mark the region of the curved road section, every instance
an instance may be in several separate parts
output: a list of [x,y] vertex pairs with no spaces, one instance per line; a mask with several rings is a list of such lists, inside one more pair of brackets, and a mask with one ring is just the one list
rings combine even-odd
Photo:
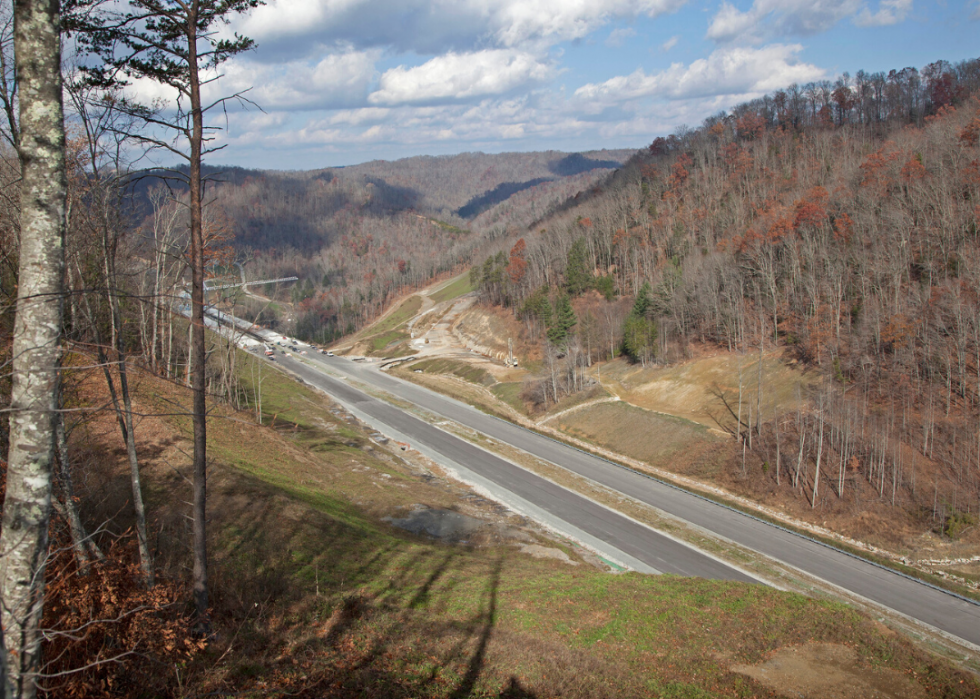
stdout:
[[[371,365],[355,363],[343,358],[318,355],[310,358],[325,365],[330,371],[374,386],[404,400],[620,492],[724,538],[768,556],[848,591],[976,646],[980,646],[980,605],[705,499],[479,411],[467,405],[424,388],[383,374]],[[304,379],[345,402],[358,401],[357,408],[484,476],[664,573],[750,581],[747,575],[555,484],[533,474],[346,385],[303,363],[287,360],[284,364]]]

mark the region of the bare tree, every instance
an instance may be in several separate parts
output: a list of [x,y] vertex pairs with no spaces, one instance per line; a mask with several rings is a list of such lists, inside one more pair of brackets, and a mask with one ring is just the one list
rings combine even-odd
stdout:
[[44,569],[47,554],[54,454],[55,418],[58,407],[62,342],[65,210],[67,186],[62,98],[59,3],[36,0],[17,0],[14,5],[14,37],[20,117],[19,154],[22,168],[20,261],[18,294],[13,343],[13,379],[7,485],[0,536],[0,619],[2,623],[6,670],[5,696],[34,698],[41,653],[41,636],[38,629],[44,603]]
[[232,57],[253,48],[253,40],[236,35],[231,39],[219,38],[218,31],[233,15],[247,12],[260,4],[261,0],[132,0],[122,9],[111,8],[83,25],[82,44],[102,59],[101,67],[90,74],[97,85],[114,87],[133,79],[148,79],[175,90],[178,98],[167,113],[130,101],[123,105],[144,121],[149,132],[138,134],[141,140],[187,162],[187,173],[172,170],[172,175],[186,184],[189,192],[191,335],[190,345],[193,436],[193,589],[199,632],[209,631],[206,520],[207,477],[206,332],[204,317],[205,248],[203,210],[204,180],[202,174],[202,157],[221,148],[210,145],[216,127],[205,124],[205,116],[214,109],[224,109],[230,101],[245,101],[242,93],[207,101],[201,89],[221,78],[219,67]]

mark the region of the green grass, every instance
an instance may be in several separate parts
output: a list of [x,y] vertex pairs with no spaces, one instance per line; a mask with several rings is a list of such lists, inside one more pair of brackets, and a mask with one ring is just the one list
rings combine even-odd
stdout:
[[479,367],[462,362],[448,359],[432,359],[414,363],[406,367],[411,371],[420,371],[431,374],[447,374],[452,375],[474,384],[484,386],[492,386],[497,382],[487,371]]
[[556,413],[573,408],[584,403],[610,397],[609,392],[601,386],[595,386],[587,390],[580,391],[564,397],[555,405],[548,409],[548,413]]
[[404,327],[407,322],[417,314],[421,307],[423,302],[421,297],[414,295],[407,299],[394,311],[360,333],[361,337],[370,344],[370,353],[380,353],[393,344],[409,338],[409,334]]
[[406,300],[394,311],[382,319],[377,323],[371,326],[368,332],[372,334],[380,334],[388,332],[397,328],[405,323],[417,314],[422,305],[422,298],[414,294]]
[[378,335],[371,336],[369,340],[372,352],[381,352],[390,345],[405,339],[409,339],[409,334],[403,330],[399,329],[393,329]]
[[718,446],[719,440],[702,425],[679,417],[658,414],[621,402],[609,402],[586,407],[555,419],[552,424],[571,435],[657,467],[669,469],[676,472],[693,474],[703,477],[711,476],[720,468],[725,454]]
[[524,402],[520,397],[522,386],[521,382],[507,382],[505,383],[498,383],[491,387],[491,390],[497,398],[509,405],[519,412],[524,414],[525,410]]
[[[758,585],[663,576],[612,575],[590,567],[535,560],[508,546],[450,546],[399,532],[379,519],[415,503],[451,508],[454,496],[444,487],[425,483],[402,467],[367,452],[364,432],[331,413],[323,395],[266,366],[262,391],[265,428],[247,424],[248,413],[235,414],[218,406],[209,423],[212,582],[217,639],[186,675],[190,694],[443,697],[616,696],[734,697],[768,695],[766,688],[728,669],[732,663],[759,663],[771,650],[818,640],[857,646],[867,664],[914,672],[927,696],[971,696],[980,691],[977,679],[919,651],[899,636],[882,634],[877,622],[841,604],[817,601]],[[169,414],[174,400],[188,402],[184,390],[163,383]],[[187,438],[190,420],[168,417]],[[252,373],[246,359],[238,367],[249,389]],[[184,492],[174,492],[169,506],[180,508]]]
[[474,290],[470,281],[469,271],[457,277],[451,282],[436,292],[430,295],[431,300],[437,304],[454,299]]
[[467,234],[471,232],[467,229],[463,229],[438,219],[430,218],[429,220],[435,225],[444,230],[458,234]]

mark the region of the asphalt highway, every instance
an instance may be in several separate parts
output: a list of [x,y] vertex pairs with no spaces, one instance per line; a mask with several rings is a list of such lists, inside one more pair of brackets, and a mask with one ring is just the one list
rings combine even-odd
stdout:
[[342,403],[349,406],[438,453],[453,463],[460,464],[547,512],[558,520],[572,523],[579,529],[640,561],[656,571],[686,576],[755,582],[752,578],[716,559],[663,535],[648,527],[577,494],[369,395],[292,358],[276,357],[284,366],[310,384],[322,389]]
[[[312,361],[324,364],[330,371],[369,384],[420,407],[555,464],[743,546],[790,565],[838,587],[980,647],[980,604],[964,599],[843,552],[743,514],[484,413],[458,401],[380,372],[375,366],[322,355],[311,355]],[[284,358],[282,363],[305,380],[344,402],[354,401],[361,410],[453,460],[463,463],[504,487],[662,572],[723,579],[750,580],[745,574],[578,495],[518,467],[294,359]]]

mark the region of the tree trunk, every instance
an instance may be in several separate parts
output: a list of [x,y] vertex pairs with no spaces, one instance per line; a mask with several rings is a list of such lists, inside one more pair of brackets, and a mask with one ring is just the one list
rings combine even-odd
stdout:
[[[154,583],[154,566],[148,540],[145,509],[143,500],[132,413],[132,404],[129,390],[127,360],[123,344],[122,323],[118,297],[116,290],[116,277],[114,259],[114,245],[110,245],[108,222],[103,221],[103,248],[107,290],[107,298],[110,308],[112,333],[118,366],[120,389],[122,397],[122,407],[112,390],[113,403],[116,410],[126,448],[130,471],[130,476],[141,570],[143,581],[147,588],[152,587]],[[111,382],[110,369],[105,366],[107,380]]]
[[811,508],[815,508],[815,505],[817,497],[821,463],[822,451],[824,436],[824,422],[823,407],[821,403],[819,418],[819,431],[815,473],[812,494]]
[[142,493],[138,459],[136,449],[131,400],[128,384],[125,355],[118,351],[120,375],[120,386],[123,402],[123,416],[125,427],[125,438],[130,471],[131,487],[132,487],[141,570],[144,582],[147,587],[152,587],[154,583],[154,570],[152,554],[149,547],[145,510]]
[[741,441],[743,439],[741,417],[742,409],[743,387],[742,364],[742,359],[740,355],[739,359],[738,370],[739,389],[738,396],[738,402],[737,423],[736,428],[738,437]]
[[758,376],[757,399],[756,422],[757,433],[761,435],[762,415],[763,379],[764,325],[760,311],[759,323],[760,327],[759,334],[760,338],[759,343],[759,369]]
[[[74,550],[79,568],[84,568],[90,563],[89,552],[89,538],[81,521],[74,495],[73,482],[71,476],[66,433],[65,432],[63,416],[60,414],[56,416],[55,435],[57,449],[58,479],[64,500],[64,516],[68,522]],[[95,548],[93,553],[99,549]]]
[[805,423],[801,429],[798,457],[793,479],[793,485],[794,489],[798,487],[799,481],[799,477],[803,460],[804,449],[806,440]]
[[41,637],[38,627],[43,611],[45,566],[48,549],[48,527],[51,509],[51,480],[54,452],[54,418],[58,405],[62,348],[65,209],[67,187],[61,80],[59,3],[34,0],[14,0],[15,52],[20,102],[21,219],[18,294],[13,336],[10,432],[6,491],[0,534],[0,617],[3,633],[6,667],[5,696],[34,698],[41,656]]
[[174,374],[172,370],[173,329],[173,310],[172,307],[168,309],[168,329],[167,352],[167,367],[166,376],[169,380]]
[[773,400],[774,433],[775,437],[776,456],[775,469],[776,485],[780,486],[781,453],[780,448],[779,417],[775,401]]
[[191,381],[193,400],[193,593],[197,619],[196,623],[197,631],[202,634],[209,632],[206,521],[207,480],[206,409],[206,355],[204,309],[204,255],[201,166],[203,134],[203,120],[197,50],[197,0],[188,3],[187,23],[189,83],[192,125],[190,141],[189,184],[190,208],[190,252],[192,312],[192,341],[189,353],[193,362]]

